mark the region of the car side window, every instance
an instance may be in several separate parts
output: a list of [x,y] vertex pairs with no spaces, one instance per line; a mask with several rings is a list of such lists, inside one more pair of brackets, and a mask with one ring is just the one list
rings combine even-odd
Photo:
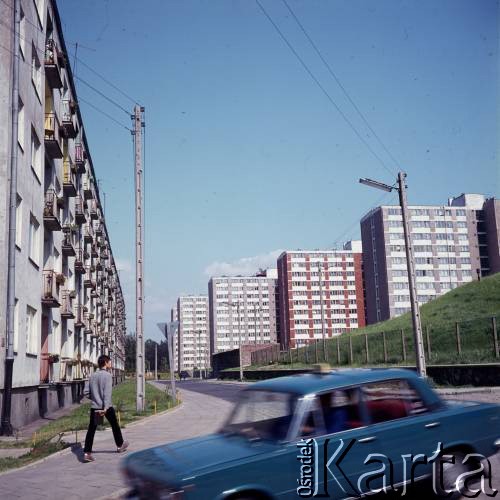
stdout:
[[423,413],[428,411],[424,403],[416,391],[404,380],[392,380],[363,385],[361,388],[366,409],[369,419],[371,423],[377,423],[394,420],[407,417],[413,415]]

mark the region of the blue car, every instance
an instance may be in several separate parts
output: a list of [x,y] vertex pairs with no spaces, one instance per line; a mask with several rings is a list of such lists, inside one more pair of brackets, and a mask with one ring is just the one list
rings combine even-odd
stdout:
[[443,401],[425,381],[409,370],[397,369],[351,369],[321,371],[309,374],[278,378],[253,384],[243,391],[227,422],[218,433],[159,446],[131,454],[123,462],[124,474],[131,488],[129,497],[153,499],[255,500],[313,498],[349,498],[393,490],[401,494],[423,478],[437,496],[451,496],[474,490],[476,484],[481,484],[483,489],[491,488],[488,457],[496,453],[500,444],[500,406],[486,403]]

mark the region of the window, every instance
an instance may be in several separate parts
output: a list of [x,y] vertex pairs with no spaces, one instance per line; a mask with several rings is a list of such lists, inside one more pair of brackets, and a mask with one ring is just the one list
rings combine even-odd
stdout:
[[32,127],[31,134],[31,164],[32,168],[36,175],[39,181],[41,180],[41,147],[40,142],[33,128]]
[[37,321],[37,310],[27,305],[26,316],[26,353],[28,354],[37,355],[38,351],[38,334]]
[[37,52],[37,50],[34,44],[32,44],[32,66],[31,70],[32,82],[36,91],[38,97],[40,100],[41,92],[42,73],[40,61]]
[[14,314],[13,336],[13,350],[18,353],[19,343],[19,303],[17,298],[15,299]]
[[18,143],[24,153],[25,145],[25,136],[24,132],[25,122],[25,114],[24,105],[20,97],[18,103]]
[[29,258],[34,264],[38,266],[39,262],[39,250],[40,246],[39,241],[39,230],[40,226],[33,214],[30,214],[29,244]]
[[53,321],[52,326],[52,344],[51,353],[54,354],[60,354],[61,350],[61,334],[60,330],[59,323],[55,321]]
[[22,8],[20,10],[20,31],[19,35],[20,41],[20,45],[19,45],[21,53],[21,56],[25,61],[26,57],[26,20],[24,12]]
[[403,380],[393,380],[368,384],[362,387],[362,390],[368,415],[372,423],[378,423],[398,419],[428,411],[423,402],[415,390],[409,386],[407,382]]
[[21,249],[22,241],[22,198],[17,193],[16,202],[16,232],[15,243],[18,248]]

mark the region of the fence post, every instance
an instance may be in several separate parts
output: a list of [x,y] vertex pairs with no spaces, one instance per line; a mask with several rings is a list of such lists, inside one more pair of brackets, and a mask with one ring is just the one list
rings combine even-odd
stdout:
[[318,339],[316,339],[314,340],[315,348],[315,363],[318,364]]
[[428,359],[430,362],[432,352],[431,348],[430,333],[430,327],[428,324],[426,327],[426,333],[427,349]]
[[499,347],[497,330],[496,317],[492,316],[492,329],[493,333],[494,349],[494,353],[496,358],[500,357]]
[[457,321],[455,324],[456,341],[457,347],[457,351],[458,355],[461,355],[461,348],[460,329],[459,324]]
[[382,332],[383,340],[383,349],[384,359],[384,363],[387,363],[388,361],[387,349],[386,336],[385,331]]
[[353,353],[352,340],[352,336],[349,336],[349,364],[353,365]]
[[404,329],[401,329],[401,335],[402,351],[403,361],[406,361],[407,356],[406,351],[406,345],[404,333]]
[[340,365],[341,359],[340,350],[340,346],[339,337],[336,338],[337,357],[337,365],[341,366]]
[[368,334],[365,334],[365,341],[366,359],[366,364],[370,363],[369,362],[369,355],[368,338]]
[[309,364],[309,344],[306,344],[305,349],[305,363],[306,365]]

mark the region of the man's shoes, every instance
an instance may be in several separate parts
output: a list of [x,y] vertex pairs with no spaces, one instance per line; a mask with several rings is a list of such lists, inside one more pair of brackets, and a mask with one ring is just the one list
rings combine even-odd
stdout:
[[117,448],[117,452],[120,453],[122,453],[126,451],[129,445],[129,442],[125,440],[121,446]]
[[84,453],[83,461],[86,463],[93,462],[95,461],[95,459],[91,453]]

